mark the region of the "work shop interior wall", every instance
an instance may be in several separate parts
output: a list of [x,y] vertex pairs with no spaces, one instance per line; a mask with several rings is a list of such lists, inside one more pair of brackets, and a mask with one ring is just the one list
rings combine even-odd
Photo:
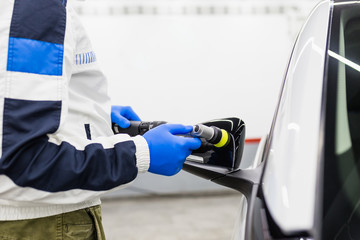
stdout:
[[242,118],[247,125],[247,137],[261,137],[269,130],[286,66],[296,35],[311,9],[315,5],[315,1],[280,1],[272,0],[264,1],[256,0],[246,1],[220,0],[163,1],[89,0],[74,3],[74,8],[78,11],[91,38],[97,58],[109,81],[109,92],[114,104],[129,105],[146,121],[161,120],[177,123],[192,124],[217,118],[236,116]]

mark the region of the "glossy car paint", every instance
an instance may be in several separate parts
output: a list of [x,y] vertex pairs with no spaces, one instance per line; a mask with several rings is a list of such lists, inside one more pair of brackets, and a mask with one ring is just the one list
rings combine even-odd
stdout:
[[263,180],[263,189],[265,202],[274,221],[285,234],[302,231],[308,231],[314,227],[314,213],[316,201],[317,174],[319,163],[319,150],[320,120],[324,73],[324,69],[330,10],[332,6],[330,1],[323,1],[317,5],[300,33],[290,61],[275,122],[270,148]]
[[[240,208],[238,218],[234,228],[232,240],[241,240],[245,239],[246,225],[246,221],[248,206],[246,198],[243,194],[240,199]],[[254,160],[251,165],[247,168],[245,169],[254,169],[260,165],[262,161],[265,148],[266,141],[267,139],[267,135],[266,135],[262,137],[257,149],[257,151]],[[240,167],[241,169],[241,164]]]
[[[360,67],[345,58],[344,40],[347,40],[348,58],[356,60],[359,37],[358,28],[360,1],[334,0],[336,1],[321,1],[311,14],[299,35],[290,58],[273,123],[265,143],[260,145],[253,165],[248,169],[226,169],[201,165],[190,165],[189,172],[224,186],[229,187],[243,193],[246,199],[242,198],[242,206],[234,236],[235,240],[249,239],[334,239],[360,239],[358,229],[360,216],[353,213],[359,209],[358,182],[352,179],[358,176],[358,167],[349,148],[349,136],[342,131],[349,132],[349,126],[344,124],[345,111],[336,113],[339,108],[346,109],[344,96],[345,88],[345,64],[358,71]],[[352,85],[346,85],[352,94],[346,101],[352,100],[353,109],[358,110],[358,88],[358,75],[349,75]],[[351,141],[358,145],[354,152],[360,154],[360,146],[357,115],[350,115],[354,129]],[[342,126],[340,131],[335,127],[335,123]]]

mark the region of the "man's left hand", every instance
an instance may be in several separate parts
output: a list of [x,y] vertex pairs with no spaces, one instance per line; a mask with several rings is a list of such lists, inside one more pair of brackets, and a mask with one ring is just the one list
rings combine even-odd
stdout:
[[111,113],[111,121],[117,124],[122,128],[128,128],[130,125],[130,120],[135,121],[141,121],[141,119],[139,117],[133,110],[130,106],[112,106]]

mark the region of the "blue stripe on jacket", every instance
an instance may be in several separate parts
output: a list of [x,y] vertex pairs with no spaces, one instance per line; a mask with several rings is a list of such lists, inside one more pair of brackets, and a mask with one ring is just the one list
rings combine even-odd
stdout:
[[9,37],[9,44],[8,59],[7,70],[11,71],[29,73],[60,76],[62,75],[63,59],[64,46],[60,44],[49,43],[36,40],[20,38]]

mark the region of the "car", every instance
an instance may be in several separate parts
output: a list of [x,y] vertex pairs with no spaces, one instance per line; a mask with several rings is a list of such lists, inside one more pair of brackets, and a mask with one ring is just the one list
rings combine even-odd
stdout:
[[241,160],[246,125],[238,118],[220,119],[220,125],[211,121],[204,124],[225,128],[231,135],[235,134],[231,144],[225,148],[194,153],[184,164],[184,170],[218,184],[237,190],[243,194],[239,218],[233,239],[360,239],[360,144],[360,1],[326,0],[319,3],[311,13],[296,39],[285,74],[271,128],[261,141],[251,166],[242,167]]

